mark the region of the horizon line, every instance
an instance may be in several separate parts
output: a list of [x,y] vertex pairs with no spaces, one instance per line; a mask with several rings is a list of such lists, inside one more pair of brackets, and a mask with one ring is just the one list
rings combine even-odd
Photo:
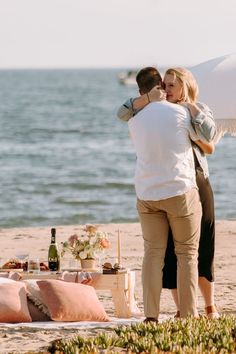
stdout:
[[[153,66],[157,68],[167,68],[172,67],[177,65],[153,65],[155,64],[149,65],[150,64],[146,65],[142,65],[138,66],[139,65],[113,66],[53,66],[55,67],[49,66],[23,66],[1,67],[0,65],[0,71],[9,70],[98,70],[115,69],[119,70],[123,69],[128,70],[139,70],[147,66]],[[187,68],[188,68],[195,65],[180,65]]]

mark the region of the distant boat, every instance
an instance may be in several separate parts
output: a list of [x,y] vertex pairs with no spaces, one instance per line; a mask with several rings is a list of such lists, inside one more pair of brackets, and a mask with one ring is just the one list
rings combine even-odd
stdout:
[[137,71],[133,70],[129,70],[128,72],[122,72],[118,74],[118,81],[123,85],[137,85],[136,80]]

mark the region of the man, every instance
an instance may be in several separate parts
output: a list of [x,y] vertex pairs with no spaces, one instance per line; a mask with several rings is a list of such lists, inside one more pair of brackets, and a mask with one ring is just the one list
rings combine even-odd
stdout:
[[[142,273],[144,308],[146,321],[157,321],[159,313],[160,297],[162,286],[162,271],[164,264],[164,258],[167,244],[169,225],[172,229],[178,263],[177,276],[177,282],[180,305],[180,316],[185,317],[189,315],[197,316],[196,301],[197,297],[198,277],[197,261],[198,253],[198,245],[200,233],[201,209],[198,192],[196,184],[194,162],[190,136],[194,139],[190,116],[184,107],[164,101],[154,102],[148,105],[128,122],[130,133],[137,155],[135,178],[135,186],[137,197],[137,205],[144,241],[144,255]],[[137,75],[136,79],[141,95],[147,94],[155,85],[162,85],[161,76],[155,68],[149,67],[141,70]],[[160,99],[162,94],[160,90]]]

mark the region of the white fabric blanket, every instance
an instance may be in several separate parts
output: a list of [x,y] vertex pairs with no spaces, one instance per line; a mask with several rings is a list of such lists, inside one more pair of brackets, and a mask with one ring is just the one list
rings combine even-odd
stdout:
[[[145,317],[137,318],[122,318],[110,317],[110,322],[89,322],[85,321],[77,322],[58,322],[52,321],[42,322],[20,323],[8,324],[10,323],[0,323],[0,327],[17,328],[21,327],[32,328],[52,329],[73,328],[77,329],[100,328],[110,328],[115,326],[126,325],[130,325],[134,323],[139,323],[143,321]],[[161,314],[158,321],[162,322],[169,319],[174,317],[165,314]]]

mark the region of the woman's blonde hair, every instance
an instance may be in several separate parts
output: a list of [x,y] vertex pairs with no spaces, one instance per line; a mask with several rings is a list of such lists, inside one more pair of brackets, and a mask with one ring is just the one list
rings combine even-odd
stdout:
[[181,101],[193,103],[195,103],[197,100],[198,95],[199,91],[197,83],[192,73],[188,70],[184,68],[177,67],[175,68],[169,68],[165,73],[165,75],[169,74],[174,76],[174,78],[178,80],[182,86],[183,90]]

